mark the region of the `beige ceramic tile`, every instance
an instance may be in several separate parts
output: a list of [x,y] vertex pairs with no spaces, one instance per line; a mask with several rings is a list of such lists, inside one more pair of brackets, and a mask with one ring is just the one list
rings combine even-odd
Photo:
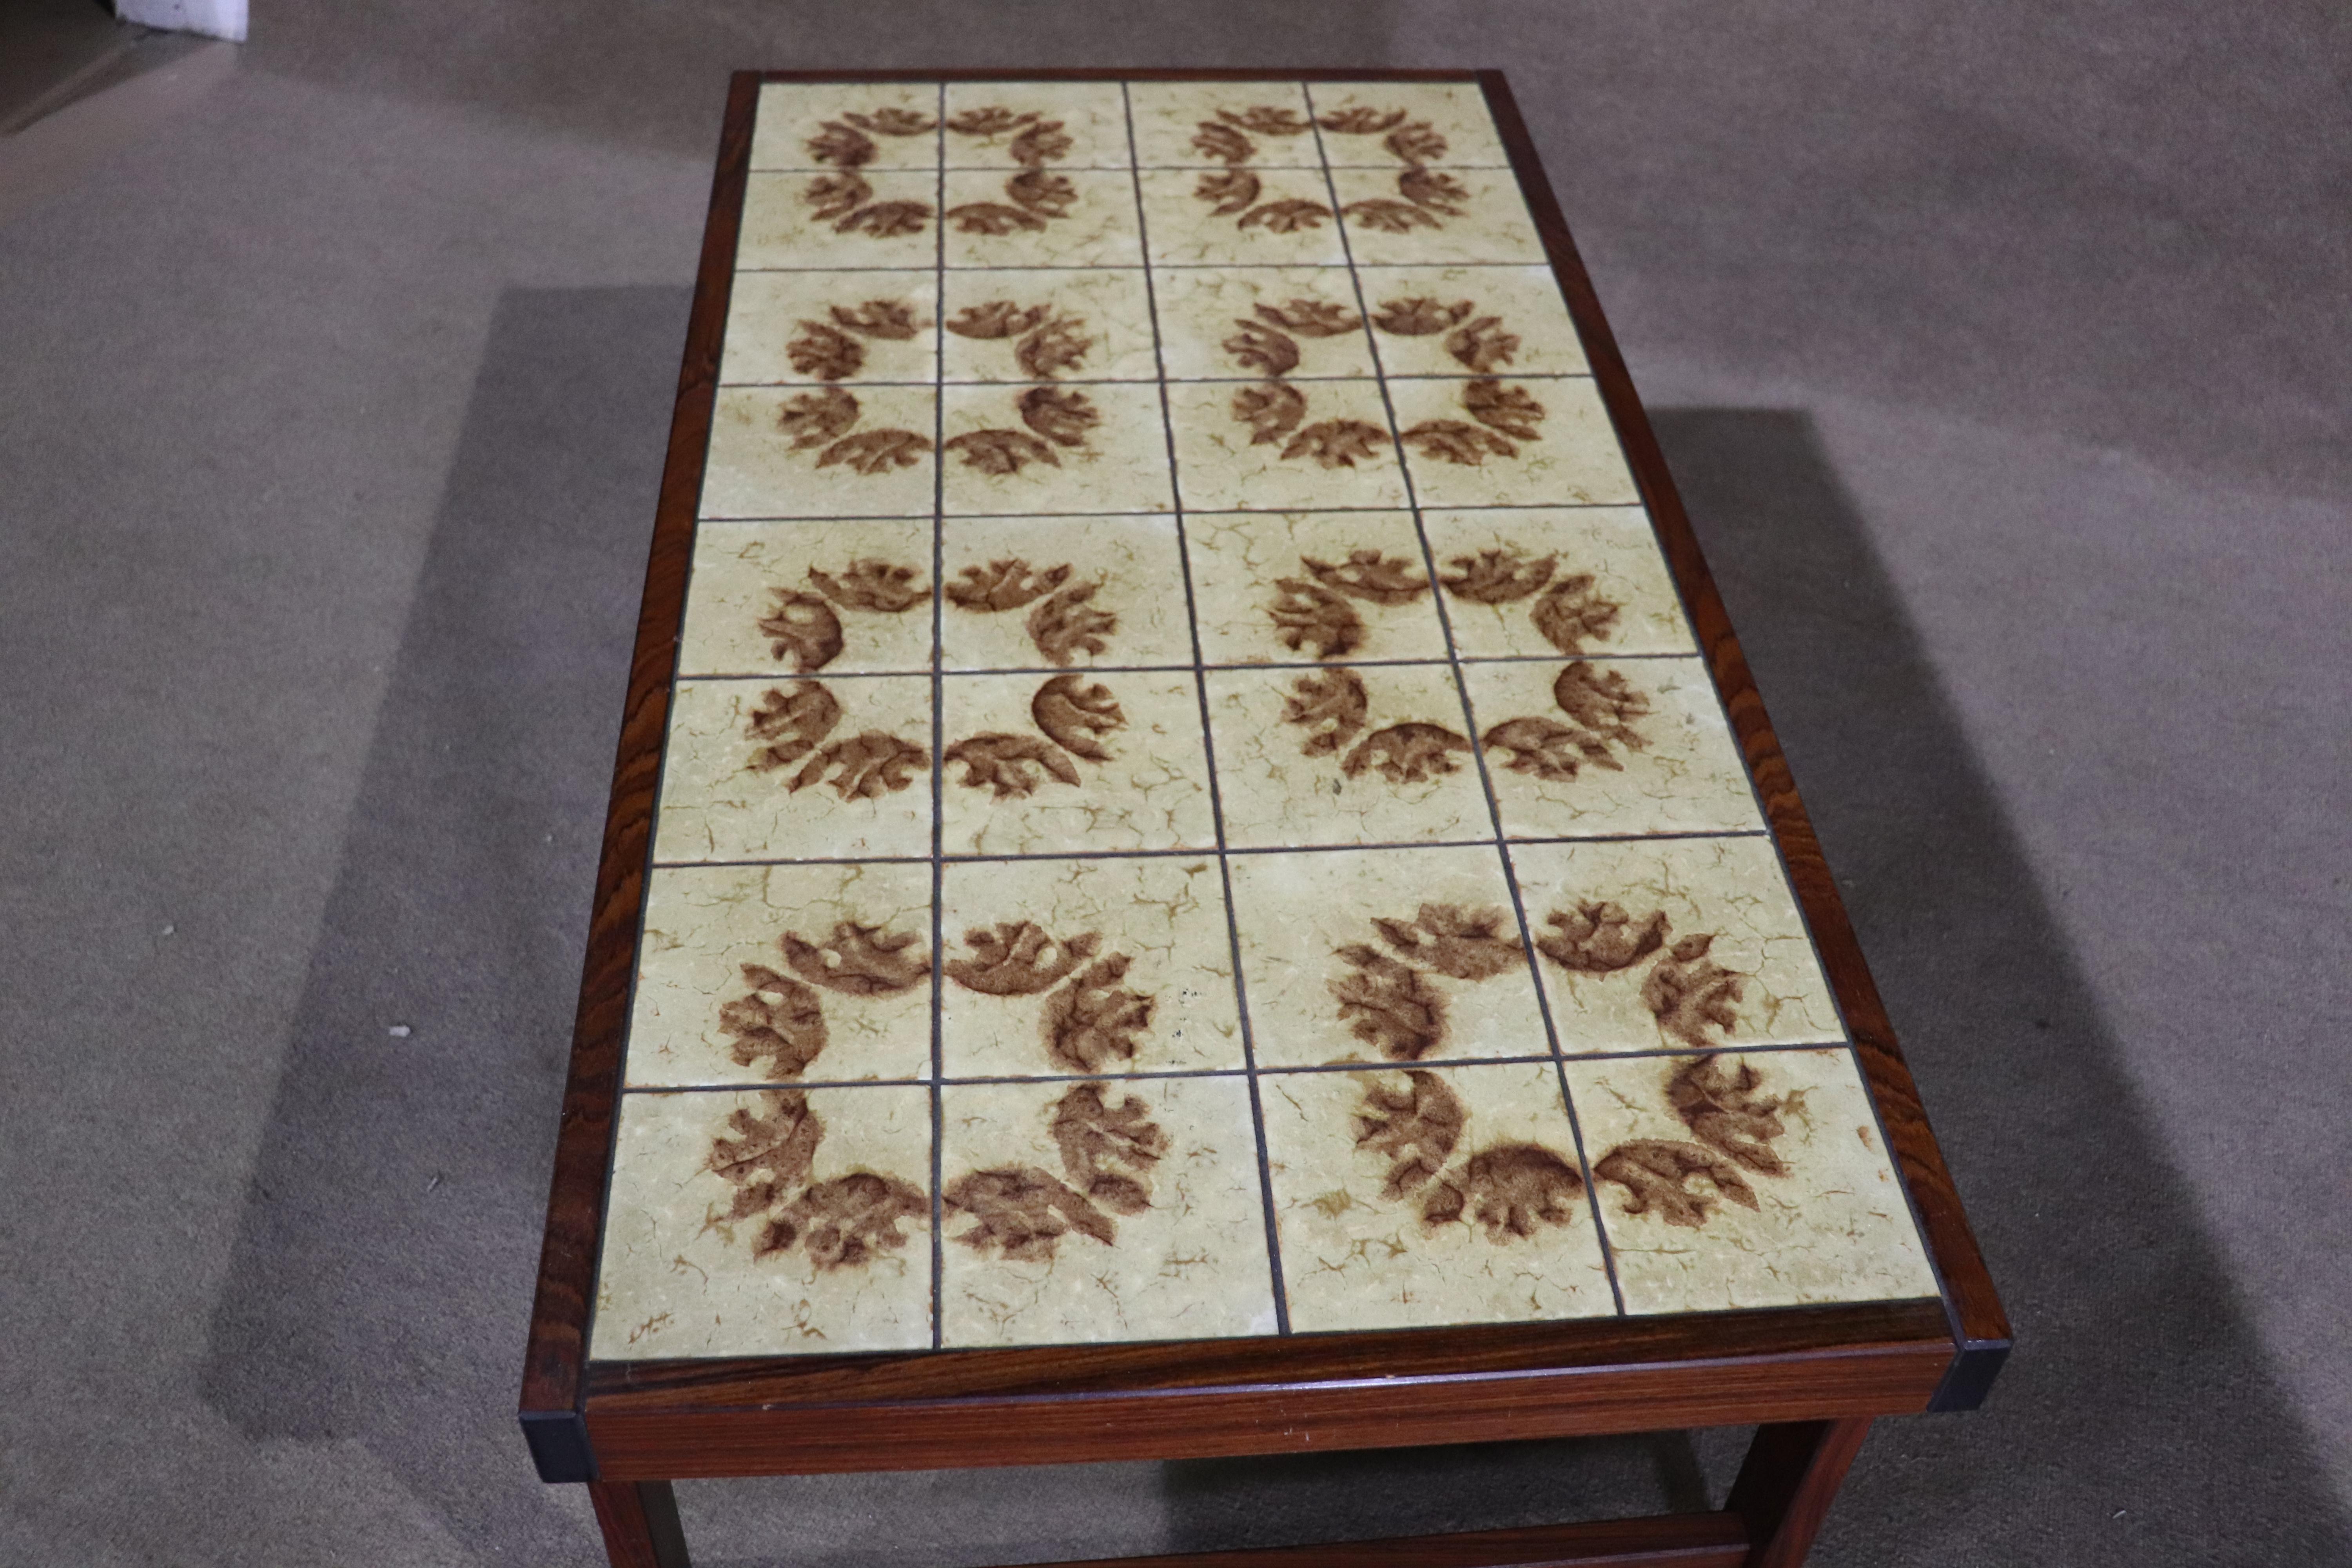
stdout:
[[1154,384],[1094,383],[1079,386],[961,384],[944,389],[945,467],[942,480],[944,511],[950,516],[1165,512],[1174,509],[1160,388]]
[[943,1092],[942,1186],[943,1215],[942,1340],[950,1347],[1225,1337],[1271,1333],[1277,1323],[1246,1079],[1226,1077],[1101,1083],[951,1087]]
[[1242,167],[1227,170],[1144,170],[1139,176],[1150,259],[1155,267],[1216,266],[1335,267],[1346,265],[1347,250],[1339,226],[1333,219],[1326,177],[1318,169]]
[[722,383],[929,382],[936,374],[939,335],[935,319],[937,273],[930,271],[757,271],[740,273],[733,281],[720,376]]
[[1374,166],[1392,169],[1407,165],[1503,166],[1508,162],[1475,83],[1310,83],[1307,89],[1320,128],[1327,160],[1333,167]]
[[597,1360],[794,1354],[927,1348],[931,1341],[930,1197],[931,1129],[928,1089],[870,1086],[833,1089],[626,1095],[621,1111],[591,1352]]
[[1587,374],[1588,363],[1557,283],[1548,267],[1365,268],[1358,273],[1383,371],[1393,376],[1486,374],[1536,375]]
[[1396,508],[1407,505],[1407,492],[1392,444],[1379,383],[1364,381],[1171,383],[1167,390],[1181,489],[1187,510],[1300,510],[1339,508]]
[[1515,838],[1576,837],[1632,834],[1747,831],[1762,826],[1734,742],[1703,665],[1696,658],[1623,660],[1472,663],[1463,668],[1506,835]]
[[934,169],[939,165],[939,88],[929,83],[812,84],[768,83],[761,86],[754,125],[750,166],[753,169]]
[[1215,834],[1194,677],[1189,672],[1129,671],[1107,674],[950,676],[943,684],[943,846],[948,854],[996,856],[1213,847]]
[[1331,172],[1352,261],[1363,267],[1523,263],[1542,263],[1544,252],[1514,178],[1507,170],[1443,168],[1389,170],[1355,168]]
[[1566,1070],[1599,1193],[1599,1205],[1629,1313],[1657,1313],[1934,1296],[1937,1289],[1850,1054],[1836,1049],[1571,1061]]
[[1141,268],[1097,268],[950,270],[943,280],[946,329],[942,340],[946,379],[952,381],[1154,380],[1158,373],[1149,289]]
[[930,1074],[931,961],[930,870],[925,864],[879,863],[662,868],[650,875],[628,1046],[627,1083],[632,1088],[738,1083],[927,1079]]
[[1221,876],[1213,855],[954,863],[944,868],[941,921],[946,984],[940,1002],[944,1068],[949,1077],[1023,1077],[1240,1068],[1245,1057],[1235,1002],[1230,935]]
[[1491,845],[1236,856],[1230,860],[1234,912],[1255,1054],[1260,1068],[1547,1056],[1550,1049],[1500,856]]
[[1411,512],[1362,512],[1205,513],[1188,517],[1185,527],[1202,658],[1208,665],[1444,658],[1445,642]]
[[1593,383],[1585,378],[1480,379],[1402,379],[1388,384],[1417,500],[1426,507],[1633,503],[1639,494]]
[[1693,653],[1695,647],[1646,514],[1641,508],[1426,510],[1422,521],[1445,599],[1456,647],[1465,658],[1555,657],[1560,654]]
[[718,394],[701,499],[701,515],[707,518],[838,517],[928,515],[933,508],[936,391],[926,386],[803,387],[800,388],[731,387]]
[[1844,1032],[1769,839],[1762,836],[1512,846],[1510,856],[1540,961],[1538,967],[1562,1052],[1580,1054],[1843,1040]]
[[1143,260],[1132,174],[1126,172],[1043,168],[1003,174],[977,170],[951,170],[944,176],[945,262],[950,268],[1139,267]]
[[1270,1171],[1291,1327],[1303,1332],[1605,1316],[1616,1309],[1555,1067],[1544,1062],[1373,1073],[1305,1072],[1271,1075],[1260,1082]]
[[1126,168],[1130,163],[1125,106],[1119,84],[1113,82],[952,82],[946,87],[946,159],[949,168],[1018,169],[1026,167]]
[[931,700],[928,677],[877,676],[820,680],[685,680],[674,694],[656,832],[656,859],[666,862],[926,856],[931,848]]
[[949,668],[997,669],[1094,666],[1190,666],[1192,658],[1176,522],[1172,517],[955,519],[944,526],[945,584],[941,634],[944,662]]
[[1350,275],[1344,268],[1161,268],[1153,277],[1165,373],[1172,379],[1346,376],[1361,378],[1374,373],[1374,363]]
[[1311,669],[1212,669],[1204,675],[1227,842],[1242,847],[1454,841],[1492,838],[1492,816],[1483,796],[1453,674],[1442,664]]
[[1138,161],[1144,167],[1244,166],[1270,169],[1302,167],[1319,170],[1321,159],[1305,92],[1299,84],[1274,82],[1136,82],[1129,84]]
[[807,174],[752,174],[748,175],[736,260],[738,268],[911,268],[935,266],[940,253],[935,224],[939,176],[929,173],[854,170]]
[[933,606],[931,586],[932,525],[927,521],[877,520],[854,522],[814,521],[713,523],[698,531],[678,661],[682,675],[924,670],[930,667]]

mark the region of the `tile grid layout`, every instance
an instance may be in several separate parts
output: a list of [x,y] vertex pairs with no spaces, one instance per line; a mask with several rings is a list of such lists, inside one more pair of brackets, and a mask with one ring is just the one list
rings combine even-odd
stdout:
[[1932,1297],[1937,1290],[1840,1017],[1538,242],[1473,84],[1003,82],[763,88],[666,748],[592,1345],[599,1360],[1183,1339]]

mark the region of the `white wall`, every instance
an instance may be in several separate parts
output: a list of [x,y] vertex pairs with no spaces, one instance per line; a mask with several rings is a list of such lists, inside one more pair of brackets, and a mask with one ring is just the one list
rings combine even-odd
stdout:
[[247,32],[247,0],[115,0],[119,18],[157,28],[189,31],[238,42],[245,41]]

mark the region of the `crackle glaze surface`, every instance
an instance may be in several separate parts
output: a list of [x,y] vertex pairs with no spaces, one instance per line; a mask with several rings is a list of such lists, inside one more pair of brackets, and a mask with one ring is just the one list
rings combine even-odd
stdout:
[[1537,1321],[1926,1296],[1937,1289],[1829,989],[1570,319],[1478,90],[1465,84],[1005,82],[770,85],[761,89],[658,795],[592,1352],[604,1360],[1076,1343]]

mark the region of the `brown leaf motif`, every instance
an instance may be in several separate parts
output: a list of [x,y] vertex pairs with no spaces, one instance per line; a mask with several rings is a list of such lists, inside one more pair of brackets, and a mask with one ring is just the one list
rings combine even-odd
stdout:
[[803,1090],[782,1089],[761,1092],[757,1098],[762,1109],[759,1113],[740,1107],[730,1113],[726,1124],[734,1136],[716,1136],[706,1158],[706,1168],[739,1189],[728,1218],[740,1219],[766,1207],[810,1175],[824,1131]]
[[1551,910],[1545,919],[1552,930],[1534,939],[1538,952],[1565,970],[1579,973],[1607,974],[1625,970],[1662,949],[1670,925],[1666,915],[1659,910],[1638,921],[1621,905],[1612,900],[1580,900],[1572,910]]
[[1255,154],[1255,143],[1239,130],[1232,126],[1213,121],[1202,121],[1198,125],[1191,145],[1206,158],[1234,165],[1244,163]]
[[1364,727],[1369,707],[1368,694],[1360,678],[1351,669],[1339,668],[1301,674],[1294,680],[1291,693],[1285,700],[1282,721],[1308,728],[1311,732],[1301,745],[1305,755],[1338,754]]
[[1312,128],[1311,122],[1292,110],[1276,106],[1257,105],[1237,111],[1221,109],[1215,111],[1220,121],[1260,135],[1287,137],[1307,133]]
[[1015,475],[1030,462],[1039,462],[1059,468],[1060,458],[1050,445],[1025,432],[1008,428],[995,427],[969,431],[946,440],[942,448],[957,453],[967,466],[991,475]]
[[1552,584],[1530,609],[1532,624],[1555,647],[1568,654],[1581,653],[1585,640],[1605,638],[1620,620],[1622,605],[1598,593],[1592,574],[1578,574]]
[[1261,226],[1272,233],[1291,233],[1318,227],[1331,216],[1331,210],[1323,204],[1302,198],[1286,198],[1265,203],[1251,208],[1237,220],[1237,227],[1244,229]]
[[1437,724],[1411,721],[1376,731],[1357,743],[1342,760],[1342,772],[1351,779],[1372,768],[1391,784],[1412,784],[1458,771],[1457,755],[1472,752],[1469,740]]
[[1346,216],[1362,227],[1379,232],[1403,233],[1421,227],[1442,227],[1442,220],[1429,210],[1407,201],[1385,197],[1372,197],[1349,204],[1342,210]]
[[1017,405],[1022,420],[1031,430],[1062,446],[1075,447],[1086,445],[1087,432],[1102,419],[1100,412],[1084,393],[1047,386],[1033,388],[1020,395]]
[[1077,186],[1066,175],[1034,167],[1010,178],[1004,187],[1008,197],[1024,209],[1052,218],[1066,216],[1078,199]]
[[972,1227],[952,1237],[959,1244],[1015,1262],[1051,1262],[1060,1238],[1074,1230],[1107,1246],[1116,1242],[1116,1224],[1088,1199],[1049,1173],[1034,1166],[1008,1166],[969,1173],[945,1186],[941,1194],[944,1208],[975,1222]]
[[1482,466],[1488,456],[1516,457],[1517,447],[1496,433],[1464,421],[1446,419],[1424,420],[1400,432],[1400,439],[1407,446],[1428,458],[1465,466]]
[[944,323],[948,331],[976,340],[991,340],[1019,336],[1037,327],[1053,313],[1050,305],[1022,306],[1011,300],[1000,300],[963,309]]
[[1470,193],[1454,175],[1421,167],[1401,174],[1398,182],[1400,192],[1415,205],[1433,211],[1454,216],[1465,216],[1466,208],[1462,205],[1470,199]]
[[834,325],[864,337],[897,341],[913,340],[920,327],[913,308],[898,300],[872,300],[853,307],[828,306]]
[[1027,334],[1015,345],[1015,362],[1026,374],[1038,379],[1049,379],[1081,366],[1095,340],[1084,331],[1087,322],[1080,317],[1056,317]]
[[1384,148],[1407,163],[1418,164],[1434,162],[1444,157],[1448,146],[1446,139],[1426,121],[1416,121],[1399,128],[1383,140]]
[[1242,368],[1269,376],[1282,376],[1298,365],[1302,356],[1297,341],[1286,333],[1246,320],[1235,322],[1241,330],[1223,340],[1221,346]]
[[[1154,998],[1121,985],[1131,960],[1115,952],[1092,964],[1047,999],[1041,1019],[1042,1037],[1051,1059],[1075,1072],[1102,1072],[1107,1062],[1133,1060],[1139,1037],[1148,1031],[1156,1005]],[[1099,1199],[1101,1192],[1088,1188]]]
[[834,774],[829,783],[843,801],[877,797],[913,786],[915,769],[928,767],[929,754],[924,749],[883,731],[868,730],[852,738],[825,744],[790,781],[787,788],[793,793],[824,781],[829,771]]
[[1262,193],[1262,184],[1258,175],[1246,170],[1230,169],[1223,173],[1203,174],[1200,178],[1193,192],[1195,198],[1212,204],[1212,216],[1229,216],[1244,213],[1254,205]]
[[1267,323],[1305,338],[1323,338],[1341,335],[1360,329],[1362,318],[1346,307],[1328,301],[1304,298],[1295,298],[1281,305],[1256,304],[1253,308],[1254,314]]
[[1427,579],[1419,574],[1419,563],[1387,556],[1374,548],[1351,549],[1346,563],[1334,563],[1302,556],[1302,563],[1317,583],[1348,596],[1388,607],[1408,604],[1429,589]]
[[960,571],[959,581],[945,585],[944,597],[959,607],[978,612],[1003,612],[1021,607],[1053,592],[1066,583],[1075,568],[1066,563],[1039,571],[1024,560],[1014,558],[990,562],[984,566],[965,566]]
[[946,129],[957,134],[978,138],[994,138],[1036,121],[1038,117],[1034,111],[1016,112],[1003,105],[992,105],[964,110],[946,120]]
[[1447,333],[1444,345],[1449,355],[1475,373],[1484,374],[1512,363],[1522,340],[1516,335],[1504,331],[1498,316],[1480,316]]
[[1778,1113],[1790,1103],[1782,1098],[1759,1095],[1761,1075],[1752,1064],[1742,1060],[1727,1069],[1722,1057],[1710,1056],[1695,1058],[1675,1071],[1667,1083],[1669,1100],[1676,1113],[1702,1143],[1719,1151],[1748,1170],[1768,1176],[1787,1175],[1789,1166],[1769,1145],[1788,1130]]
[[1623,764],[1615,759],[1604,740],[1579,728],[1542,716],[1521,716],[1497,722],[1480,737],[1489,754],[1508,752],[1504,768],[1548,781],[1561,782],[1576,779],[1587,764],[1622,772]]
[[1475,308],[1470,300],[1461,300],[1450,305],[1428,296],[1412,296],[1384,301],[1371,319],[1374,325],[1384,331],[1407,336],[1427,335],[1447,330],[1469,316]]
[[1041,731],[1067,752],[1090,761],[1109,762],[1112,755],[1097,737],[1116,731],[1125,725],[1125,715],[1108,687],[1099,683],[1083,684],[1077,675],[1054,676],[1040,686],[1031,703],[1032,719]]
[[[1696,1229],[1704,1226],[1715,1204],[1727,1200],[1754,1211],[1761,1208],[1753,1188],[1730,1162],[1696,1143],[1663,1140],[1633,1140],[1618,1145],[1593,1163],[1595,1177],[1622,1186],[1629,1194],[1624,1212],[1633,1215],[1654,1214],[1671,1226]],[[1692,1190],[1688,1184],[1691,1176],[1704,1176],[1713,1189]]]
[[1502,1244],[1536,1236],[1543,1226],[1569,1226],[1578,1215],[1585,1183],[1574,1165],[1559,1153],[1534,1143],[1512,1142],[1493,1146],[1471,1157],[1463,1166],[1443,1177],[1423,1204],[1423,1223],[1437,1226],[1465,1219],[1479,1225],[1488,1241]]
[[1321,116],[1318,121],[1324,129],[1344,134],[1371,134],[1388,131],[1402,123],[1408,117],[1402,110],[1381,110],[1366,106],[1356,106]]
[[1236,390],[1230,407],[1235,420],[1251,426],[1251,445],[1270,444],[1283,439],[1297,427],[1307,411],[1305,396],[1294,386],[1272,382]]
[[1354,468],[1360,458],[1377,458],[1389,446],[1387,431],[1363,421],[1340,419],[1318,422],[1297,431],[1280,453],[1285,459],[1310,457],[1323,468]]
[[945,217],[961,233],[996,237],[1024,231],[1043,231],[1047,226],[1045,218],[1022,206],[991,202],[964,203],[946,210]]
[[1492,605],[1514,602],[1538,592],[1550,581],[1558,564],[1556,554],[1529,560],[1514,545],[1452,557],[1447,563],[1454,574],[1440,574],[1439,582],[1454,595],[1475,603]]
[[862,343],[847,333],[830,324],[803,319],[797,323],[798,332],[787,342],[787,353],[793,368],[798,373],[829,381],[847,378],[862,368],[866,353]]
[[1049,990],[1096,952],[1101,938],[1090,931],[1059,942],[1034,921],[998,921],[992,930],[974,929],[965,931],[964,943],[972,950],[973,957],[947,961],[942,973],[961,985],[982,994],[999,996],[1037,994]]
[[814,163],[852,170],[868,163],[878,153],[878,147],[869,137],[844,123],[830,121],[823,122],[819,132],[806,139],[804,146]]
[[1072,139],[1065,132],[1063,121],[1042,121],[1032,125],[1014,138],[1008,147],[1008,153],[1016,163],[1034,168],[1066,157],[1073,146]]
[[1476,982],[1525,967],[1527,959],[1517,935],[1516,923],[1508,911],[1496,908],[1472,910],[1454,904],[1423,902],[1411,922],[1373,916],[1371,922],[1385,942],[1400,955],[1456,980]]
[[1715,963],[1709,955],[1714,933],[1699,933],[1677,940],[1653,968],[1643,985],[1643,997],[1668,1037],[1696,1047],[1711,1044],[1710,1030],[1734,1030],[1738,1025],[1738,1003],[1742,999],[1746,976]]
[[820,595],[795,590],[771,588],[773,607],[756,623],[758,630],[770,639],[771,655],[777,659],[790,658],[797,671],[809,674],[823,668],[842,652],[845,643],[843,626],[832,607]]
[[1150,1107],[1133,1095],[1115,1106],[1109,1103],[1101,1086],[1087,1084],[1072,1088],[1055,1107],[1049,1130],[1071,1182],[1091,1198],[1118,1214],[1138,1214],[1150,1207],[1150,1173],[1173,1146],[1171,1138],[1150,1117]]
[[1082,782],[1076,768],[1061,748],[1041,738],[1000,731],[984,731],[954,743],[943,752],[944,762],[961,763],[966,771],[958,782],[967,787],[987,788],[996,799],[1025,797],[1034,793],[1046,775],[1074,787]]
[[778,428],[792,438],[792,450],[803,450],[822,447],[845,434],[857,421],[861,407],[854,395],[835,386],[820,390],[800,394],[786,400],[777,416]]
[[897,1177],[862,1170],[806,1187],[770,1221],[755,1247],[755,1254],[763,1256],[800,1245],[821,1272],[857,1267],[906,1245],[908,1236],[898,1227],[901,1221],[927,1218],[930,1205],[922,1190]]
[[889,931],[882,927],[845,920],[836,921],[826,941],[817,944],[788,931],[779,940],[787,967],[798,977],[824,989],[853,997],[898,994],[929,981],[930,955],[913,933]]
[[738,1065],[751,1067],[765,1061],[767,1077],[796,1079],[827,1045],[827,1030],[817,994],[806,984],[764,966],[746,963],[740,967],[750,994],[723,1003],[719,1013],[719,1030],[730,1038],[730,1056]]
[[1648,694],[1634,687],[1620,671],[1598,671],[1589,662],[1579,660],[1569,664],[1555,680],[1553,693],[1556,705],[1579,724],[1601,737],[1635,750],[1646,749],[1647,739],[1632,727],[1631,721],[1649,715],[1653,710]]
[[922,233],[931,215],[929,205],[910,201],[892,201],[869,205],[835,222],[835,231],[845,233],[864,233],[879,238]]
[[859,558],[836,576],[812,566],[806,574],[826,598],[843,608],[893,614],[901,613],[928,599],[929,590],[919,583],[918,569],[873,558]]
[[1034,644],[1049,663],[1058,666],[1071,664],[1078,652],[1100,654],[1108,648],[1108,638],[1118,626],[1116,614],[1088,605],[1102,584],[1097,581],[1073,584],[1057,592],[1033,610],[1024,625]]
[[1406,1088],[1401,1091],[1385,1088],[1370,1076],[1363,1079],[1360,1108],[1354,1113],[1356,1145],[1390,1160],[1381,1195],[1397,1201],[1436,1177],[1458,1143],[1469,1113],[1464,1102],[1436,1074],[1424,1069],[1409,1070]]
[[1418,1061],[1444,1042],[1446,1026],[1446,998],[1421,972],[1364,943],[1350,943],[1337,951],[1352,972],[1327,981],[1327,987],[1339,1004],[1339,1017],[1349,1025],[1351,1035],[1390,1060]]
[[1279,639],[1285,647],[1319,659],[1343,657],[1360,647],[1367,633],[1362,618],[1342,595],[1306,579],[1286,577],[1276,580],[1277,596],[1268,608]]
[[1544,405],[1525,390],[1488,377],[1472,380],[1465,384],[1462,395],[1463,406],[1482,424],[1517,440],[1532,441],[1541,439],[1537,426],[1547,416]]
[[845,464],[859,474],[869,476],[916,465],[932,449],[929,438],[909,429],[887,428],[858,432],[834,442],[821,452],[816,466],[824,468]]
[[843,117],[852,124],[873,133],[908,138],[932,131],[936,123],[932,118],[920,112],[898,107],[887,107],[869,112],[850,112]]
[[842,718],[841,705],[821,683],[804,679],[794,683],[790,692],[772,687],[763,693],[747,720],[747,731],[752,739],[770,742],[753,756],[751,765],[765,772],[782,767],[807,756],[828,736]]

